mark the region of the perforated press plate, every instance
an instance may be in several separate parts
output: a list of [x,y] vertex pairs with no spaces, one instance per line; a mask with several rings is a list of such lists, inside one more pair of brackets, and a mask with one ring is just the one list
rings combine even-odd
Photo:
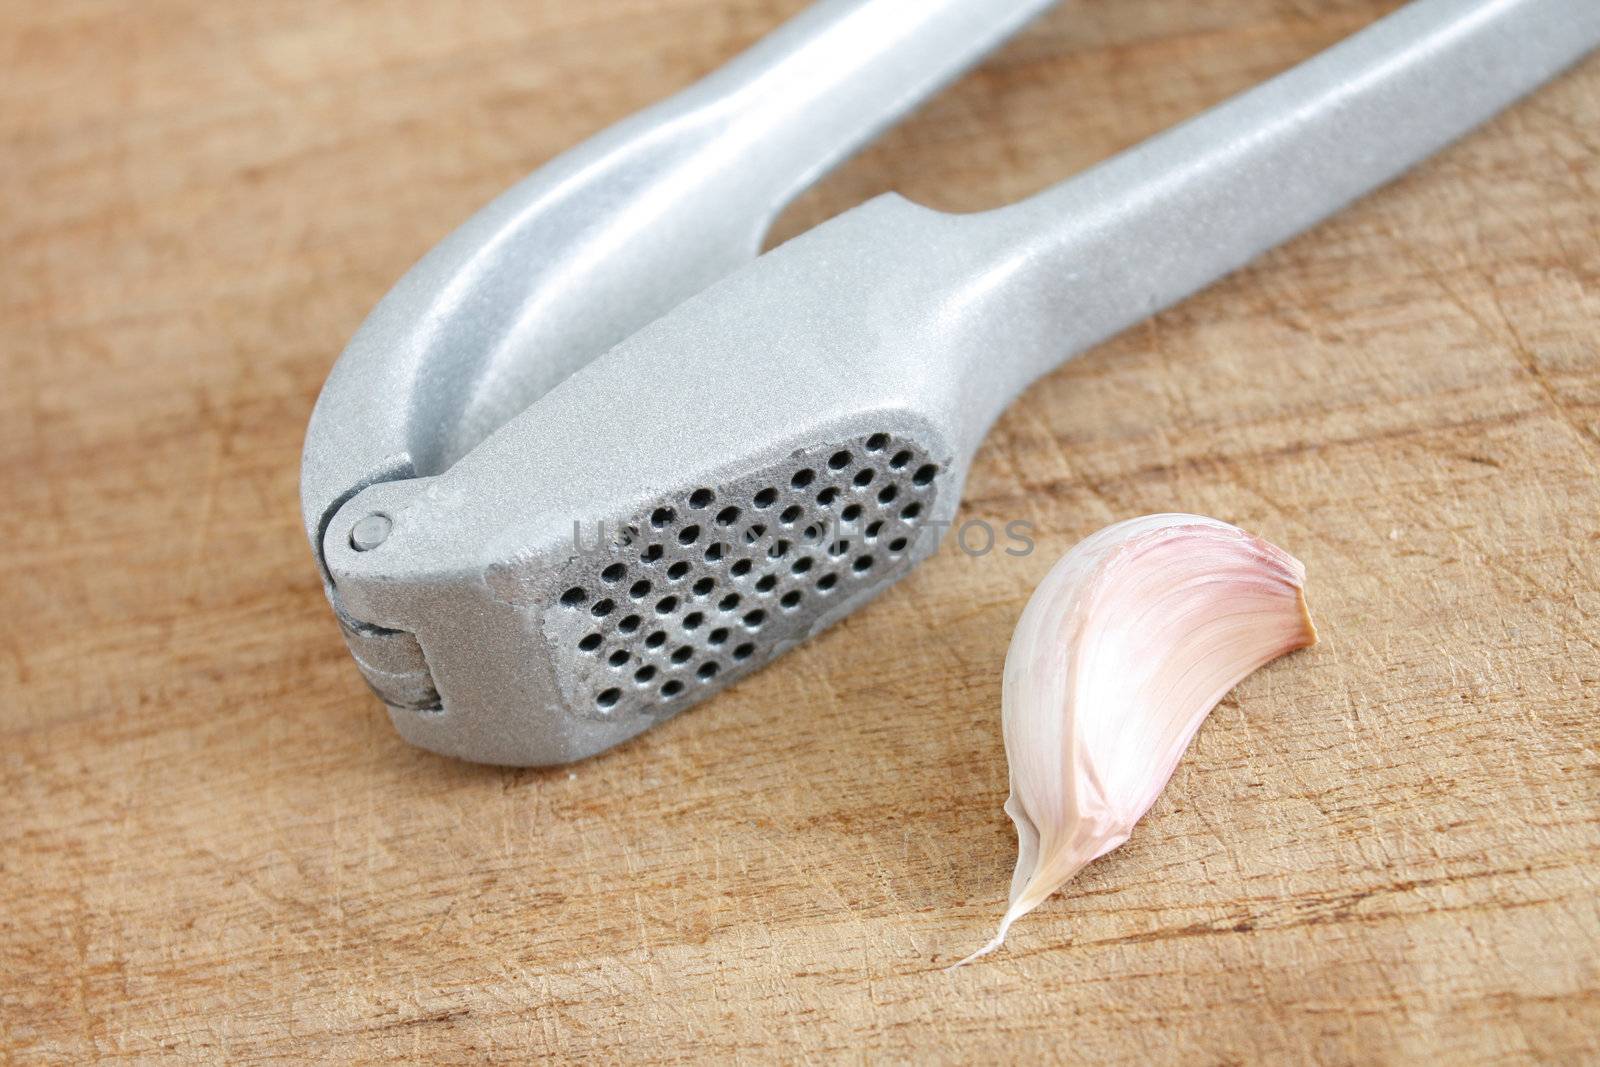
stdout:
[[570,706],[586,717],[609,720],[633,715],[668,716],[765,663],[784,643],[803,637],[818,618],[864,588],[888,582],[904,573],[919,536],[932,538],[923,521],[932,511],[939,469],[915,442],[882,433],[798,452],[787,463],[719,487],[694,487],[594,537],[563,573],[559,602],[546,611],[546,631],[567,684]]

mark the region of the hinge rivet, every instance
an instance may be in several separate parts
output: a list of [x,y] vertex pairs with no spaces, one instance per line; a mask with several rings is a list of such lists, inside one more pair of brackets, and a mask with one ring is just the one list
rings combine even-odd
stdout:
[[351,529],[349,540],[352,548],[359,552],[369,551],[381,545],[391,533],[392,521],[386,514],[374,513],[366,516],[356,522]]

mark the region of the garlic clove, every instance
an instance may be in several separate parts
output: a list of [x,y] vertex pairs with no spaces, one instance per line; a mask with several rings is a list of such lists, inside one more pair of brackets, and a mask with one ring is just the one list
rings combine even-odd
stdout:
[[1105,528],[1076,545],[1046,575],[1022,612],[1006,658],[1003,681],[1003,730],[1012,790],[1004,808],[1018,830],[1018,855],[1008,906],[993,940],[954,967],[999,948],[1013,922],[1036,907],[1084,866],[1122,844],[1162,790],[1206,715],[1244,676],[1277,657],[1317,640],[1303,595],[1304,565],[1280,549],[1225,522],[1188,514],[1160,514],[1131,519]]

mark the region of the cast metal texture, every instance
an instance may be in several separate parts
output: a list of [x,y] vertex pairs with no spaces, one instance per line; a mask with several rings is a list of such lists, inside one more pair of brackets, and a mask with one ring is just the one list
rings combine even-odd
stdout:
[[411,269],[370,315],[333,368],[310,421],[302,465],[302,518],[347,642],[368,683],[392,708],[441,711],[427,661],[414,634],[353,617],[328,570],[322,541],[335,510],[369,484],[438,475],[583,365],[692,294],[754,259],[771,221],[799,191],[1004,41],[1053,0],[823,0],[700,82],[603,132],[544,166],[473,216]]
[[[636,559],[595,561],[574,550],[573,529],[639,529],[626,548],[657,543],[686,563],[714,535],[716,519],[679,544],[696,492],[738,509],[784,472],[882,434],[930,468],[921,522],[937,526],[952,519],[970,461],[992,421],[1026,385],[1064,360],[1192,293],[1402,172],[1570,65],[1600,43],[1600,5],[1590,0],[1417,0],[1352,38],[1261,86],[1029,200],[992,212],[956,217],[881,196],[740,267],[730,255],[618,313],[618,290],[597,282],[591,301],[558,283],[563,270],[598,279],[608,254],[621,280],[636,249],[625,240],[556,261],[530,283],[515,272],[534,252],[511,254],[480,288],[481,270],[517,241],[500,238],[515,228],[493,205],[416,268],[374,313],[332,375],[308,434],[304,478],[305,520],[354,651],[404,737],[436,751],[491,763],[548,764],[583,758],[632,736],[862,605],[936,546],[928,536],[878,560],[831,603],[803,587],[792,623],[713,643],[711,605],[749,590],[716,559],[691,582],[713,579],[703,601],[674,602],[668,636],[654,649],[646,625],[620,632],[633,608],[609,592],[605,568],[624,561],[627,589],[650,580],[642,605],[663,596]],[[561,207],[550,225],[605,227],[607,219],[676,217],[656,235],[725,230],[716,202],[658,198],[659,188]],[[994,4],[896,4],[826,5],[811,30],[894,9],[904,42],[925,11],[986,26]],[[800,112],[738,123],[742,145],[771,119],[777,144],[805,136]],[[735,61],[745,82],[810,39],[803,21],[781,50]],[[756,196],[737,245],[747,260],[773,199]],[[671,139],[674,124],[633,122],[622,141]],[[546,309],[566,324],[560,345],[533,344]],[[875,121],[906,104],[904,92],[864,96]],[[641,238],[646,280],[674,259]],[[922,91],[940,79],[905,77],[914,49],[898,54],[902,83]],[[360,443],[366,418],[385,424],[369,447]],[[658,507],[675,513],[659,531],[647,526]],[[827,143],[857,143],[868,121]],[[588,333],[579,323],[587,310],[606,325]],[[557,166],[552,189],[582,172]],[[938,64],[945,74],[959,64],[947,48]],[[1005,33],[1028,12],[1010,6]]]

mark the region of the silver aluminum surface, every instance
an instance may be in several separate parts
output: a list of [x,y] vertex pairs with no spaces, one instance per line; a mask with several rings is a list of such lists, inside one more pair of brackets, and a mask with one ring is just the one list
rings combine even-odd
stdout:
[[[1043,3],[869,1],[819,5],[700,85],[554,162],[454,233],[387,296],[341,358],[313,415],[303,467],[304,518],[352,651],[409,741],[462,758],[521,766],[569,762],[608,748],[706,696],[863,604],[935,548],[935,537],[912,537],[826,596],[744,541],[756,495],[805,469],[813,478],[781,487],[798,528],[835,520],[844,483],[819,469],[818,458],[848,451],[857,470],[876,462],[866,442],[915,455],[922,525],[951,519],[972,457],[992,421],[1024,387],[1062,361],[1194,292],[1411,167],[1600,45],[1600,5],[1591,0],[1418,0],[1299,67],[1035,197],[992,212],[953,217],[886,194],[752,260],[758,238],[778,206],[822,169],[1003,38]],[[693,558],[700,553],[685,593],[663,592],[651,568]],[[714,542],[749,547],[749,573],[703,554]],[[594,559],[581,543],[600,528],[628,532]],[[764,610],[761,625],[733,630],[734,614]],[[714,522],[723,507],[738,507],[724,543]],[[614,591],[604,572],[619,562],[627,585]],[[775,576],[767,592],[755,590],[757,563]],[[830,559],[821,541],[807,549],[817,569]],[[865,545],[864,522],[839,538]],[[648,520],[663,507],[675,512],[658,530]],[[623,631],[636,603],[652,613]],[[677,555],[645,560],[653,542]],[[740,597],[723,628],[719,604]],[[775,601],[799,590],[789,615]]]

